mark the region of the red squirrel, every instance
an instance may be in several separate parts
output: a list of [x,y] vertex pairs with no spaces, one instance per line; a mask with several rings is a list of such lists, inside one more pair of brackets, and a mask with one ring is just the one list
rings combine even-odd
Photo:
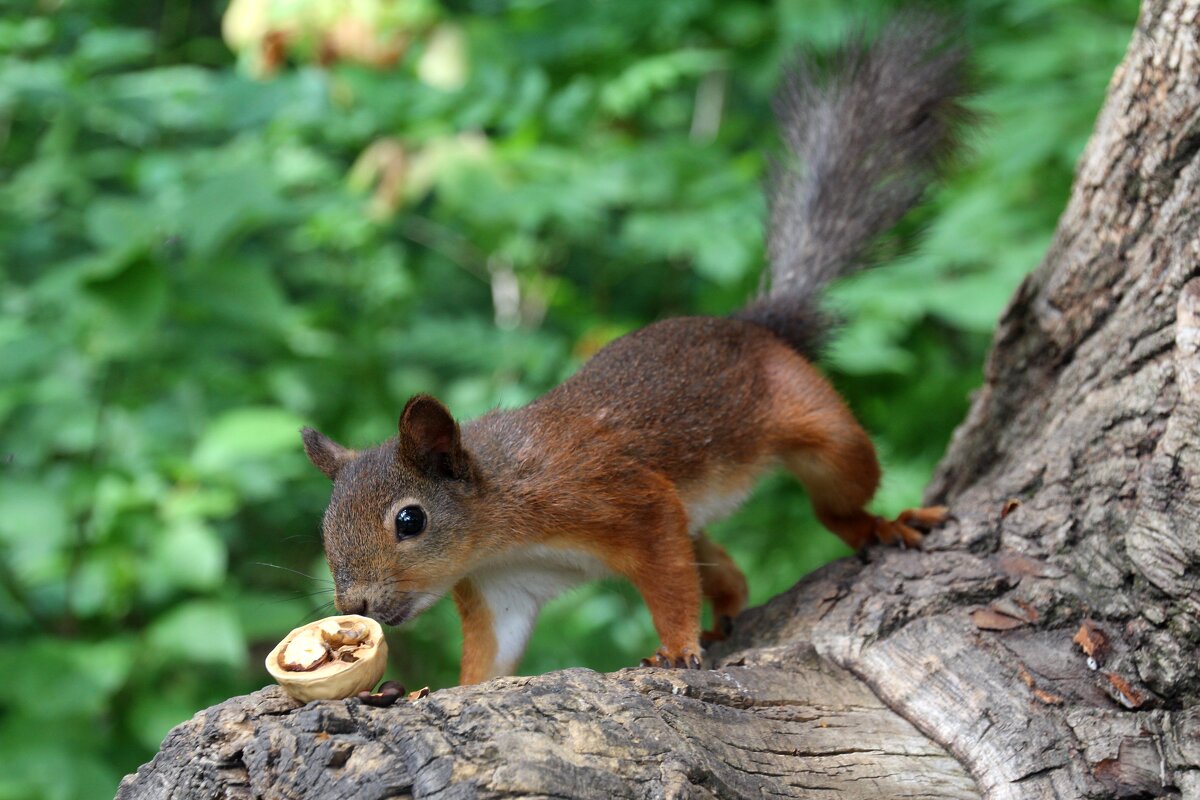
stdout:
[[461,683],[474,683],[515,671],[542,605],[579,582],[613,574],[632,580],[648,607],[662,645],[647,663],[667,667],[701,667],[701,599],[711,602],[715,624],[702,638],[720,639],[747,601],[747,581],[723,548],[705,536],[704,527],[732,512],[766,471],[782,466],[805,486],[820,522],[856,550],[873,541],[920,546],[923,530],[942,522],[945,508],[912,509],[889,521],[865,510],[881,479],[873,444],[837,392],[812,364],[829,324],[816,303],[827,282],[865,266],[872,243],[914,206],[955,150],[956,132],[965,118],[964,50],[949,43],[943,28],[925,19],[894,20],[872,43],[852,42],[825,71],[802,62],[784,84],[777,112],[789,153],[770,182],[769,289],[731,316],[669,318],[614,340],[557,388],[522,408],[493,411],[461,425],[433,396],[415,395],[402,410],[397,436],[369,449],[349,450],[309,427],[302,431],[306,454],[334,483],[322,530],[339,612],[365,614],[395,626],[411,619],[451,591],[463,624]]

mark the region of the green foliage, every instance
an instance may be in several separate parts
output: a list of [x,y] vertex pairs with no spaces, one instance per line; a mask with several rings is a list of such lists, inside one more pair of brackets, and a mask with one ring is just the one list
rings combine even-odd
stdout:
[[[1,798],[102,796],[150,754],[168,729],[203,707],[267,682],[260,660],[272,643],[330,599],[318,532],[328,484],[304,459],[296,429],[309,423],[354,446],[387,438],[408,395],[433,391],[463,417],[525,402],[556,384],[608,339],[663,315],[732,311],[755,287],[762,262],[762,172],[773,143],[769,91],[795,46],[830,47],[863,15],[880,19],[893,4],[716,2],[456,3],[453,10],[420,4],[414,44],[393,67],[287,65],[269,81],[248,76],[218,37],[221,4],[85,2],[9,4],[0,21],[0,675]],[[877,439],[888,473],[877,507],[890,512],[915,502],[978,380],[989,331],[1019,279],[1039,262],[1068,193],[1071,173],[1136,16],[1133,0],[977,0],[964,10],[985,87],[975,104],[991,118],[962,167],[919,216],[924,242],[892,265],[838,285],[832,299],[848,320],[826,366]],[[782,477],[766,481],[743,511],[714,530],[750,576],[753,602],[761,602],[844,549],[812,519],[801,490]],[[632,664],[654,646],[647,613],[628,586],[585,587],[547,609],[523,667],[530,673],[581,663],[601,670]],[[446,602],[393,636],[392,675],[416,686],[454,683],[458,642],[455,614]],[[463,86],[440,89],[420,77],[431,25],[452,25],[467,61]],[[408,165],[391,187],[384,165]]]

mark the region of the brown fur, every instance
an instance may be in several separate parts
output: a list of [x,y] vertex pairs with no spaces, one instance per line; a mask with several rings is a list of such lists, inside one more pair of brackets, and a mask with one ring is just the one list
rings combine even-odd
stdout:
[[[487,606],[467,576],[505,551],[532,545],[553,545],[590,554],[634,583],[647,603],[661,641],[660,664],[699,664],[701,595],[712,600],[717,621],[740,611],[746,600],[745,580],[720,546],[689,534],[688,504],[702,500],[706,492],[740,492],[772,464],[784,464],[808,489],[820,520],[853,547],[898,532],[862,510],[878,486],[879,469],[871,443],[833,388],[806,360],[765,328],[741,320],[697,317],[662,321],[612,342],[568,381],[525,408],[493,412],[460,428],[438,402],[422,395],[407,406],[396,438],[355,455],[319,435],[305,437],[311,459],[335,480],[324,524],[326,551],[335,579],[338,609],[363,612],[398,625],[453,587],[464,628],[463,681],[488,676],[497,649]],[[418,503],[428,512],[428,530],[397,542],[393,519],[406,503]]]
[[[865,266],[877,239],[907,213],[951,157],[965,113],[964,53],[946,26],[925,15],[901,15],[870,44],[859,37],[827,64],[799,63],[782,93],[780,124],[788,152],[772,184],[766,292],[732,318],[692,317],[662,321],[610,343],[573,377],[525,408],[492,413],[459,427],[440,403],[428,396],[413,397],[402,413],[397,438],[357,454],[306,428],[303,443],[311,461],[335,482],[323,530],[340,610],[363,612],[398,625],[453,588],[464,625],[463,681],[477,680],[514,669],[541,604],[562,589],[607,568],[631,579],[644,597],[662,642],[657,664],[699,667],[701,597],[712,602],[716,619],[707,639],[722,635],[721,619],[738,613],[746,602],[745,580],[725,552],[701,534],[703,525],[732,510],[765,470],[781,464],[806,486],[820,521],[855,549],[876,539],[918,546],[922,534],[914,527],[940,523],[946,509],[919,509],[890,522],[866,512],[881,475],[872,443],[833,388],[809,363],[829,327],[819,303],[822,287]],[[408,503],[427,511],[428,527],[418,535],[397,536],[394,516]]]
[[702,594],[711,604],[713,625],[711,629],[702,633],[702,640],[708,642],[724,640],[726,633],[726,628],[745,607],[748,597],[748,586],[744,576],[725,550],[702,533],[695,541],[695,554],[700,577]]

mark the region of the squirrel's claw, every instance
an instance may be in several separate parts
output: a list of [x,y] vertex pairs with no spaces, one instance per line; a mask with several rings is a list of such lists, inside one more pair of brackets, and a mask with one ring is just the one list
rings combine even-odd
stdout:
[[643,658],[640,663],[644,667],[654,667],[670,669],[693,669],[698,670],[702,668],[702,663],[700,658],[695,652],[691,652],[689,648],[677,655],[672,656],[664,648],[660,648],[651,658]]
[[894,521],[879,517],[875,518],[874,532],[877,539],[885,545],[895,544],[903,548],[921,549],[924,535],[920,529],[928,530],[944,522],[949,517],[949,509],[943,505],[930,507],[909,509],[900,513]]
[[930,507],[908,509],[900,513],[896,519],[897,523],[928,529],[935,527],[946,521],[950,515],[948,506],[932,506]]

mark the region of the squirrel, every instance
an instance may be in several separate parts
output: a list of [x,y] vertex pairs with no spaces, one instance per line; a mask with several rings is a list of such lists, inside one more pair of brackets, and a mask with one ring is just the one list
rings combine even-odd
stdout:
[[[803,59],[786,78],[775,109],[788,152],[769,181],[768,289],[731,316],[668,318],[613,340],[560,385],[522,408],[494,411],[460,425],[442,403],[428,395],[414,396],[403,408],[395,438],[357,452],[308,427],[301,431],[307,458],[334,482],[322,529],[338,609],[399,626],[451,592],[463,625],[461,684],[475,683],[515,671],[540,609],[548,600],[581,582],[614,574],[630,579],[645,600],[662,646],[642,664],[700,669],[703,642],[722,639],[747,601],[747,581],[724,549],[706,536],[704,527],[732,512],[764,472],[782,466],[804,485],[820,522],[856,551],[875,541],[920,547],[923,532],[946,518],[945,507],[914,508],[889,521],[865,510],[880,481],[880,469],[871,440],[830,383],[813,365],[831,322],[817,304],[824,285],[869,264],[871,246],[916,204],[956,151],[967,93],[964,49],[951,43],[943,24],[926,18],[899,17],[873,39],[854,38],[825,69]],[[714,627],[701,635],[701,599],[712,603]]]

